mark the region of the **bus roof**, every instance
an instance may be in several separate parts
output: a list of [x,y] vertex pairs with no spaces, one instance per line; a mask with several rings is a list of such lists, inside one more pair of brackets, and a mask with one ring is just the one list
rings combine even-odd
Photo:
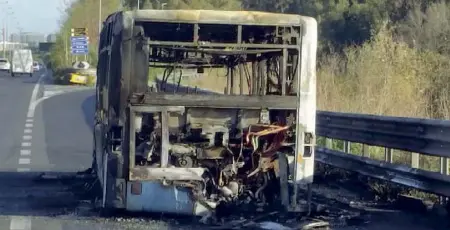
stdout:
[[311,20],[316,20],[311,17],[309,17],[293,14],[272,13],[255,11],[231,11],[209,10],[138,10],[136,11],[128,11],[124,13],[130,15],[137,21],[171,22],[176,23],[180,23],[229,24],[258,25],[265,26],[263,25],[297,26],[303,24]]

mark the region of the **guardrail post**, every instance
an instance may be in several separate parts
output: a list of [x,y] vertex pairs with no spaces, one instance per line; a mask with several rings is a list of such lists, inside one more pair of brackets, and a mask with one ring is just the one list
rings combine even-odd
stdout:
[[331,149],[333,148],[332,143],[332,139],[328,138],[326,138],[325,142],[326,148]]
[[365,157],[370,158],[369,146],[365,144],[363,144],[362,147],[362,156]]
[[347,141],[344,141],[344,152],[347,153],[351,153],[351,142]]
[[440,159],[440,168],[441,168],[440,170],[441,174],[448,175],[449,173],[449,165],[448,158],[442,157]]
[[419,154],[417,153],[411,153],[411,167],[414,168],[419,168]]
[[385,148],[384,151],[385,149],[385,161],[391,163],[393,162],[393,149],[389,148]]
[[[449,163],[448,158],[442,157],[440,159],[440,173],[444,175],[448,175],[449,173]],[[443,206],[444,205],[447,203],[447,198],[442,196],[440,196],[440,202]]]

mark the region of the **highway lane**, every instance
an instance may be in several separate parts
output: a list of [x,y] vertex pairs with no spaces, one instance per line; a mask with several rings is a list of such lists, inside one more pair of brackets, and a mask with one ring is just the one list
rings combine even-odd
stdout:
[[[43,101],[37,111],[40,122],[35,128],[42,130],[44,135],[40,136],[36,144],[32,143],[34,151],[45,152],[47,156],[40,154],[37,157],[36,161],[38,165],[48,163],[52,171],[65,172],[74,172],[84,170],[90,167],[91,163],[92,143],[92,126],[94,114],[94,92],[92,89],[76,92],[72,92],[54,96]],[[39,162],[39,158],[44,161]]]
[[134,218],[125,219],[101,218],[97,212],[90,210],[94,206],[82,202],[77,194],[84,182],[83,180],[37,180],[42,172],[52,173],[75,172],[88,168],[91,163],[92,135],[92,125],[94,110],[94,91],[85,87],[52,85],[49,80],[51,75],[40,73],[31,78],[22,77],[18,78],[11,78],[7,76],[0,76],[0,127],[4,131],[0,138],[0,229],[11,230],[67,230],[78,229],[82,230],[101,229],[179,229],[169,222],[148,219],[142,220]]
[[18,154],[21,148],[21,141],[23,134],[23,128],[26,116],[29,101],[33,90],[34,84],[39,76],[36,76],[32,78],[27,77],[17,78],[13,78],[8,74],[4,73],[0,73],[0,129],[2,133],[0,140],[0,171],[7,171],[16,170],[18,165]]

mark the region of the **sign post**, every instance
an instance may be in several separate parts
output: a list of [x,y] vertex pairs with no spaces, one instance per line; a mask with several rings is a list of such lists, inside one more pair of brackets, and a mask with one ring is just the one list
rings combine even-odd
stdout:
[[89,41],[88,32],[87,28],[72,28],[71,31],[71,54],[76,56],[77,61],[79,55],[84,55],[86,61],[86,56],[88,55],[89,49]]

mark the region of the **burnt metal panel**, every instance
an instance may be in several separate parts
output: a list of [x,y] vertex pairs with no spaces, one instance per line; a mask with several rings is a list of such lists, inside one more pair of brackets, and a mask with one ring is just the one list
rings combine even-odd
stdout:
[[302,16],[295,14],[288,14],[274,13],[255,11],[233,11],[211,10],[140,10],[138,11],[134,11],[133,14],[137,21],[171,22],[174,23],[193,23],[216,24],[229,24],[252,25],[266,25],[270,26],[275,25],[286,26],[297,25],[301,24],[310,17]]
[[[292,49],[297,50],[300,48],[298,45],[278,44],[246,44],[242,43],[238,44],[234,43],[205,43],[205,44],[190,42],[183,42],[163,41],[148,41],[148,45],[150,45],[153,47],[165,47],[180,46],[184,47],[213,48],[217,48],[221,47],[224,48],[228,47],[233,48],[243,48],[264,49]],[[238,53],[240,52],[233,51],[228,52],[229,53],[235,52]],[[226,54],[227,55],[227,51],[222,52]],[[241,54],[244,51],[240,51]]]
[[286,96],[270,95],[253,96],[239,95],[205,94],[204,95],[194,94],[180,94],[152,93],[150,94],[144,94],[140,95],[136,94],[130,99],[130,104],[145,104],[153,106],[175,106],[198,107],[227,108],[243,108],[252,109],[257,108],[280,109],[295,110],[297,105],[294,95],[291,100],[287,100]]
[[199,181],[203,181],[202,175],[206,169],[200,168],[159,168],[151,167],[137,166],[130,169],[130,181],[137,181],[144,180],[142,181],[156,180],[160,180],[177,181],[175,180],[188,181],[192,180]]
[[[204,216],[210,213],[209,206],[216,207],[215,203],[210,202],[202,203],[204,202],[199,202],[192,197],[192,193],[189,188],[184,188],[180,186],[168,186],[156,181],[145,181],[141,182],[132,182],[127,184],[127,210],[132,211],[141,212],[143,211],[167,213],[180,215],[191,215]],[[131,183],[139,183],[142,187],[142,194],[139,195],[131,193]]]

